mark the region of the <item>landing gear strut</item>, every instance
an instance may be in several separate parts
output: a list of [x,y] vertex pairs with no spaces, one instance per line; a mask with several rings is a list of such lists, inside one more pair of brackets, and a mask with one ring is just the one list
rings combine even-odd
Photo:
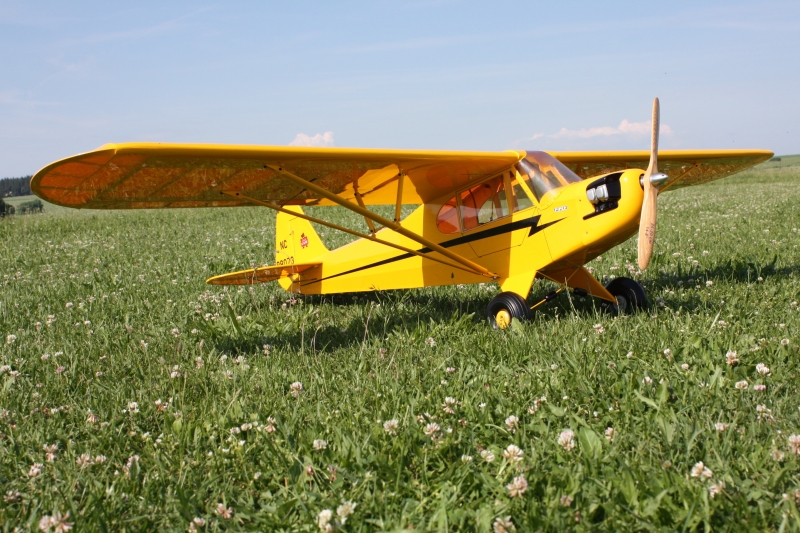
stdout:
[[617,304],[604,303],[605,307],[614,314],[631,314],[647,306],[647,302],[645,292],[642,286],[637,282],[629,278],[619,277],[607,284],[605,288],[616,298]]
[[510,324],[512,318],[519,320],[528,320],[530,317],[530,310],[524,298],[513,292],[502,292],[491,300],[487,307],[487,316],[492,327],[496,329],[506,329]]

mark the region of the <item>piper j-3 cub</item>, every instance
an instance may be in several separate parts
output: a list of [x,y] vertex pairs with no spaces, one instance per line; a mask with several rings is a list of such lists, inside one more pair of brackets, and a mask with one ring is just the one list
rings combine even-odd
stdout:
[[[651,151],[553,152],[532,151],[468,152],[139,143],[109,144],[96,150],[57,161],[40,170],[32,179],[31,189],[44,200],[66,207],[97,209],[138,209],[261,206],[277,211],[275,260],[273,265],[215,276],[208,284],[249,284],[277,280],[285,290],[300,294],[326,294],[497,281],[502,291],[488,303],[487,316],[495,327],[505,328],[514,319],[528,319],[532,308],[525,302],[535,278],[546,278],[576,292],[598,298],[620,312],[630,312],[646,304],[644,289],[634,280],[618,277],[603,287],[583,265],[638,232],[638,265],[647,268],[655,240],[658,193],[724,177],[771,158],[772,152],[761,150],[682,150],[658,151],[659,99],[654,100]],[[348,208],[364,218],[366,229],[359,232],[304,213],[303,206],[337,206]],[[360,238],[329,252],[312,226],[311,221]],[[394,217],[379,216],[370,206],[394,205]],[[402,220],[401,207],[407,204],[421,204]]]

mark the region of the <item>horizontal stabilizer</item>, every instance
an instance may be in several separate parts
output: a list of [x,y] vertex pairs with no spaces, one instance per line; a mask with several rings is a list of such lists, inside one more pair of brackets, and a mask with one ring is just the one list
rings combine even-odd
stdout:
[[243,285],[267,282],[289,277],[307,270],[321,265],[321,263],[304,263],[306,264],[278,265],[267,266],[224,274],[212,277],[206,280],[206,283],[216,285]]

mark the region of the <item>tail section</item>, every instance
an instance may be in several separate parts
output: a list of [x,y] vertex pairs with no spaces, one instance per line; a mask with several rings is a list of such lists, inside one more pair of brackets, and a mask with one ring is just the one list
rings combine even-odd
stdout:
[[[328,250],[309,221],[279,211],[276,222],[276,265],[283,266],[313,262],[312,260],[326,254]],[[303,209],[299,206],[286,206],[285,209],[303,214]]]

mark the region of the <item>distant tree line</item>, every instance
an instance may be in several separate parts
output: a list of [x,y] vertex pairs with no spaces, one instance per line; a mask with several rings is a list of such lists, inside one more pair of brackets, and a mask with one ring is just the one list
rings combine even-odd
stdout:
[[4,218],[11,215],[29,214],[42,213],[44,209],[44,204],[40,199],[36,198],[36,199],[24,202],[16,206],[11,205],[7,203],[0,196],[0,219]]
[[32,193],[30,187],[31,176],[23,176],[25,177],[13,178],[6,178],[0,179],[0,197],[19,196],[31,195]]

